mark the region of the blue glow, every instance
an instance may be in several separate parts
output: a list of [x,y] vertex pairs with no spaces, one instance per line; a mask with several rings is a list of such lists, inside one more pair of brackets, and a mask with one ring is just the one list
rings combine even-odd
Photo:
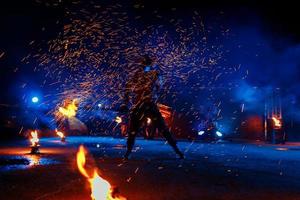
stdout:
[[35,103],[37,103],[39,100],[39,98],[35,96],[35,97],[32,98],[32,102]]
[[151,70],[151,66],[146,66],[144,70],[145,72],[149,72]]
[[216,130],[216,134],[218,137],[222,137],[223,135],[221,132],[217,131]]

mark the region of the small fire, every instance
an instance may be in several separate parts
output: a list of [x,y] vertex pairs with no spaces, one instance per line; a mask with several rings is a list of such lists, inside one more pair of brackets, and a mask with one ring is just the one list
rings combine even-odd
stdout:
[[119,123],[118,124],[122,123],[122,118],[118,116],[117,116],[115,120],[115,122]]
[[65,140],[65,136],[63,132],[59,131],[57,129],[55,130],[57,135],[61,138],[62,141]]
[[36,131],[31,131],[31,136],[30,140],[31,144],[32,147],[36,147],[39,146],[39,140],[37,131],[35,130]]
[[77,153],[77,164],[78,168],[82,175],[86,177],[88,180],[90,184],[91,190],[91,196],[92,200],[126,200],[126,198],[118,195],[113,193],[115,193],[114,189],[107,180],[103,179],[97,172],[97,169],[95,168],[91,177],[84,167],[86,162],[86,157],[87,150],[83,147],[85,146],[81,145]]
[[59,107],[59,112],[64,116],[69,118],[71,117],[75,117],[76,113],[78,109],[78,105],[77,107],[78,102],[75,98],[73,101],[72,99],[72,102],[68,104],[64,107]]
[[274,123],[275,128],[278,128],[276,129],[281,128],[282,125],[280,119],[275,118],[277,117],[272,117],[272,119]]

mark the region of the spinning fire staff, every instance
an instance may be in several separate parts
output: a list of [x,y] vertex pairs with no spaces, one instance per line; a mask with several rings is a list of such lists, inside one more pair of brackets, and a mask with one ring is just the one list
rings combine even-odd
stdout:
[[153,124],[163,135],[179,157],[183,160],[184,156],[183,154],[179,149],[176,144],[176,142],[173,138],[171,133],[168,129],[160,112],[153,97],[154,91],[159,89],[159,76],[158,71],[154,70],[152,66],[153,63],[151,58],[147,56],[144,56],[142,61],[133,76],[127,81],[125,91],[125,96],[124,98],[125,104],[121,105],[120,110],[127,110],[127,105],[129,102],[129,98],[131,95],[131,102],[133,105],[130,111],[130,118],[128,134],[127,145],[127,151],[123,158],[127,159],[132,151],[137,133],[139,129],[143,123],[147,118],[151,118]]

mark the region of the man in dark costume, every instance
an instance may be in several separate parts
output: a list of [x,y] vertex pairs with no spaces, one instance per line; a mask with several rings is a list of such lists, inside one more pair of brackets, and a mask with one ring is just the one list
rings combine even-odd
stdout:
[[130,113],[130,119],[128,131],[127,147],[127,151],[124,157],[127,160],[131,152],[134,145],[136,135],[140,128],[147,118],[151,118],[153,124],[158,130],[165,137],[169,144],[180,158],[183,159],[184,157],[183,153],[179,150],[173,137],[165,123],[163,118],[159,110],[153,97],[153,95],[159,87],[159,76],[158,71],[152,69],[152,59],[148,56],[144,56],[144,57],[140,65],[134,73],[130,80],[126,83],[125,96],[125,104],[127,105],[129,101],[129,96],[133,96],[132,101],[132,107]]

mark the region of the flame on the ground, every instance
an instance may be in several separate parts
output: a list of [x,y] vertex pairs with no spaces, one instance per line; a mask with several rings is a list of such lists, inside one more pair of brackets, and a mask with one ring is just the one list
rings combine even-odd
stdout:
[[75,117],[76,113],[78,109],[77,103],[78,105],[78,103],[76,99],[72,100],[72,102],[67,104],[65,107],[59,107],[59,113],[60,113],[64,116],[69,118],[71,117]]
[[274,123],[275,128],[281,128],[282,125],[280,119],[276,118],[277,117],[272,117],[272,119]]
[[91,198],[94,200],[126,200],[126,198],[121,196],[115,195],[113,194],[114,192],[113,188],[108,181],[104,179],[97,173],[97,169],[95,168],[92,176],[86,171],[85,167],[87,150],[85,149],[83,145],[81,145],[77,153],[77,164],[78,168],[82,175],[86,177],[88,180],[90,184],[91,190]]
[[31,139],[30,137],[31,146],[39,146],[39,140],[37,131],[35,130],[36,131],[31,131]]
[[59,131],[57,129],[55,130],[57,135],[61,138],[64,138],[65,137],[63,132]]
[[119,123],[118,124],[122,123],[122,118],[118,116],[115,118],[115,122]]

